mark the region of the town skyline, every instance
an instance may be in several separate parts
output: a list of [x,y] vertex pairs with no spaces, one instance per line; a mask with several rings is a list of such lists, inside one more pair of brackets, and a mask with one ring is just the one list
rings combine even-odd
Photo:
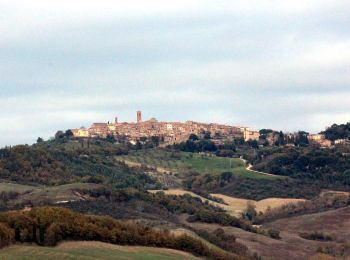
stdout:
[[208,123],[199,122],[188,120],[184,122],[164,121],[158,121],[156,118],[144,119],[141,111],[139,109],[136,113],[136,122],[127,122],[119,121],[118,115],[112,121],[104,122],[94,122],[88,127],[73,128],[65,131],[60,130],[56,132],[54,140],[60,140],[72,137],[79,139],[105,139],[117,143],[121,142],[125,143],[136,144],[148,140],[164,146],[169,145],[173,145],[186,142],[189,140],[195,141],[200,139],[209,140],[215,145],[223,145],[228,143],[247,142],[254,146],[272,146],[276,145],[281,146],[289,146],[313,144],[317,144],[322,148],[329,148],[336,144],[341,144],[350,142],[345,138],[336,138],[326,133],[332,132],[331,128],[337,125],[327,128],[325,132],[309,133],[304,131],[292,132],[285,132],[272,129],[261,129],[258,131],[252,129],[248,126],[230,125],[212,122]]
[[[149,125],[154,128],[154,125],[161,125],[161,128],[167,130],[173,130],[173,127],[198,124],[198,129],[209,132],[218,132],[220,128],[230,128],[229,132],[230,131],[238,132],[242,133],[246,131],[251,132],[250,134],[252,135],[264,129],[264,130],[268,129],[277,132],[281,131],[285,133],[295,133],[299,131],[306,131],[300,128],[298,131],[291,131],[291,132],[280,129],[265,128],[255,129],[251,129],[251,127],[246,125],[232,124],[216,122],[203,122],[192,120],[179,121],[165,120],[158,120],[157,118],[153,117],[144,118],[141,110],[137,110],[134,120],[129,121],[121,120],[119,116],[115,116],[113,120],[109,120],[104,122],[100,121],[94,121],[90,127],[82,126],[78,128],[72,128],[68,130],[73,130],[74,135],[84,137],[99,136],[99,134],[103,132],[104,133],[100,137],[105,137],[109,134],[108,131],[112,129],[112,135],[117,133],[116,127],[123,128],[131,126],[136,128],[140,126]],[[314,132],[309,132],[307,131],[310,135],[317,134],[322,131]],[[117,134],[126,134],[125,128]],[[198,134],[200,131],[194,132],[188,131],[188,134],[193,133]],[[93,129],[92,133],[88,133],[90,129]],[[328,125],[330,126],[326,126],[324,130],[325,130],[332,125]],[[102,129],[97,130],[97,134],[95,129],[102,128]],[[150,133],[149,136],[153,136]]]
[[[6,142],[0,143],[1,147],[14,145],[21,144],[31,144],[35,143],[38,137],[45,138],[43,139],[47,140],[54,137],[54,132],[58,130],[62,130],[62,131],[70,129],[86,128],[87,129],[94,123],[113,123],[117,116],[119,123],[137,123],[137,117],[136,113],[142,110],[129,110],[122,113],[116,113],[102,114],[100,119],[96,118],[101,114],[95,114],[98,116],[90,119],[86,119],[83,121],[73,121],[69,124],[62,127],[59,123],[56,128],[48,127],[46,132],[39,133],[30,137],[23,141],[19,138],[20,141],[9,143],[11,142]],[[219,119],[215,121],[214,117],[207,116],[207,119],[200,116],[196,119],[192,119],[188,117],[175,117],[170,115],[168,118],[166,116],[159,117],[156,115],[152,115],[142,112],[142,116],[145,121],[153,118],[158,120],[160,122],[176,122],[183,123],[189,121],[206,124],[216,124],[239,127],[244,127],[249,129],[253,131],[258,131],[262,129],[271,129],[275,131],[282,131],[285,133],[295,133],[299,131],[305,131],[311,134],[319,133],[319,132],[323,131],[333,124],[344,124],[348,122],[331,122],[327,125],[322,128],[300,129],[301,128],[287,129],[276,128],[265,126],[267,127],[262,126],[260,127],[256,126],[253,122],[250,124],[242,124],[236,123],[232,121]],[[174,120],[171,118],[176,118]],[[163,114],[159,113],[161,115]]]

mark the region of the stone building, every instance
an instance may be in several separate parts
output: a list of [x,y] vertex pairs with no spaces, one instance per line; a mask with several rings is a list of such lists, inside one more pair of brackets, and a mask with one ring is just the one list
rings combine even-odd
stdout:
[[243,135],[243,137],[245,141],[254,140],[258,141],[260,136],[260,133],[257,131],[244,130]]
[[232,139],[239,137],[243,137],[244,133],[249,132],[249,137],[245,135],[247,140],[259,138],[256,134],[257,132],[246,130],[249,128],[240,128],[240,127],[226,125],[213,123],[203,123],[191,121],[181,122],[159,122],[157,119],[153,118],[143,121],[141,111],[137,111],[136,116],[136,123],[130,122],[122,122],[121,124],[116,116],[113,123],[93,123],[90,128],[84,131],[80,131],[77,129],[73,129],[74,136],[79,137],[106,137],[107,135],[124,136],[131,140],[137,140],[142,137],[150,137],[155,136],[160,137],[169,143],[181,142],[182,141],[187,140],[190,134],[195,134],[201,136],[206,132],[210,132],[212,136],[225,139]]

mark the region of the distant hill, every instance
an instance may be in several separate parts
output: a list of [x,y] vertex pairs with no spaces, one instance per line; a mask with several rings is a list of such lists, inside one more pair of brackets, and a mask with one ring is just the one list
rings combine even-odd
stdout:
[[77,182],[108,183],[118,188],[135,187],[144,188],[156,186],[156,182],[140,170],[136,169],[132,169],[126,165],[114,159],[114,156],[127,153],[128,149],[121,145],[113,145],[110,143],[96,140],[87,146],[83,146],[79,143],[74,141],[70,141],[66,143],[58,143],[51,141],[30,146],[26,145],[21,145],[0,149],[0,179],[30,185],[57,185]]

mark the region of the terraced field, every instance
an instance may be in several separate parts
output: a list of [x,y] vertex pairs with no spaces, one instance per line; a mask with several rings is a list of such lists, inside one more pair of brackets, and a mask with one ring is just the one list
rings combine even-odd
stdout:
[[201,173],[209,173],[220,174],[223,172],[231,172],[238,176],[243,176],[249,178],[258,178],[271,179],[280,178],[277,176],[266,175],[247,169],[244,161],[237,158],[229,158],[219,157],[209,154],[200,154],[181,152],[173,152],[162,149],[153,149],[149,150],[134,151],[125,156],[118,156],[117,160],[124,162],[131,166],[138,166],[145,165],[154,168],[159,172],[168,173],[175,173],[180,174],[186,170],[194,170]]
[[162,259],[166,260],[185,259],[193,260],[195,259],[199,259],[190,254],[180,251],[169,249],[132,246],[121,246],[99,242],[89,242],[85,241],[83,242],[65,242],[55,247],[43,247],[27,245],[17,245],[5,248],[0,251],[0,259],[8,259],[13,260],[26,259],[30,260],[63,259],[112,259],[123,260],[130,259],[141,260]]

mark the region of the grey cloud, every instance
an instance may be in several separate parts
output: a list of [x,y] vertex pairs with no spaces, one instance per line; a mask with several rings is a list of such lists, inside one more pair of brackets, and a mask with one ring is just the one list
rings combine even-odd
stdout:
[[[39,27],[25,26],[14,18],[8,23],[15,28],[5,28],[5,35],[0,41],[0,116],[2,120],[0,131],[0,145],[34,141],[37,136],[49,137],[58,129],[62,129],[87,125],[93,121],[111,120],[115,114],[126,120],[133,120],[135,111],[141,108],[148,117],[154,116],[162,120],[185,120],[190,119],[252,126],[254,128],[272,127],[278,129],[320,131],[333,120],[340,122],[350,118],[350,108],[347,102],[350,98],[350,7],[348,1],[310,1],[316,8],[290,8],[279,3],[272,7],[269,1],[256,1],[256,7],[248,8],[246,2],[219,1],[216,5],[204,1],[199,8],[154,15],[124,15],[120,12],[97,19],[77,19],[60,12]],[[4,24],[11,18],[11,9],[2,11],[6,19],[0,17]],[[25,17],[28,21],[33,17]]]

